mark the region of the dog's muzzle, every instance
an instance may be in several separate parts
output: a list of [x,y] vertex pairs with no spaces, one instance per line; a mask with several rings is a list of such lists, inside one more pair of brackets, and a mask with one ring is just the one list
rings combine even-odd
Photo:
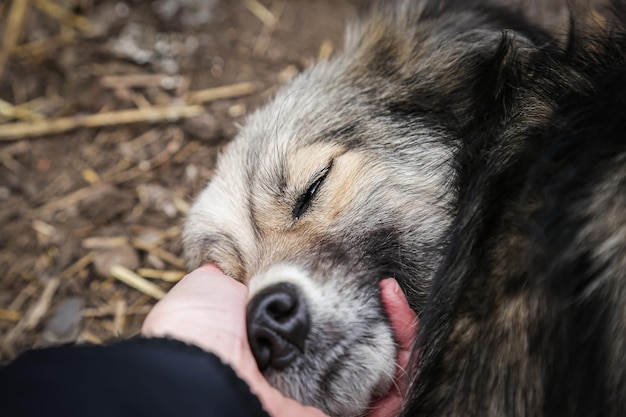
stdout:
[[250,300],[247,307],[247,327],[248,337],[251,349],[260,370],[263,371],[269,367],[279,370],[286,368],[304,351],[304,344],[310,329],[310,319],[305,301],[297,289],[293,284],[282,282],[263,289]]

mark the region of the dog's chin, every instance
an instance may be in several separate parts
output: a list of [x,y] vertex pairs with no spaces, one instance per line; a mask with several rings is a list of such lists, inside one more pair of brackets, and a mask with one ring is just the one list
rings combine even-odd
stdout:
[[367,338],[355,343],[347,343],[329,348],[327,352],[317,351],[312,360],[307,360],[304,355],[287,368],[279,371],[269,368],[264,374],[270,383],[285,395],[298,401],[303,404],[315,407],[334,417],[353,417],[365,415],[371,408],[373,402],[388,393],[392,388],[396,370],[395,345],[391,330],[387,327],[373,331],[378,333],[374,342]]

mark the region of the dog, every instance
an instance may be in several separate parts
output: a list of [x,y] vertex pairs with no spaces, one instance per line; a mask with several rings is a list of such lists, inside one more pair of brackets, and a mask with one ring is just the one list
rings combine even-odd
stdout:
[[598,27],[572,25],[565,43],[515,10],[474,0],[399,0],[375,5],[348,31],[343,52],[304,71],[266,106],[250,115],[241,131],[220,156],[214,178],[193,204],[182,237],[190,269],[210,261],[249,287],[248,335],[257,363],[269,381],[285,394],[334,416],[365,415],[372,400],[392,388],[397,344],[380,300],[379,281],[394,276],[421,321],[403,416],[626,416],[626,116],[625,7],[614,1],[614,14]]

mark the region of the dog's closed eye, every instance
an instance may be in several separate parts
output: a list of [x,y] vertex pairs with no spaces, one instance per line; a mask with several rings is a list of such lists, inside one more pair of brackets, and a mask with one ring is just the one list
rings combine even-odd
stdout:
[[295,204],[292,213],[294,219],[299,220],[308,210],[314,198],[327,176],[332,166],[332,160],[331,163],[315,175],[313,180],[305,192],[300,195]]

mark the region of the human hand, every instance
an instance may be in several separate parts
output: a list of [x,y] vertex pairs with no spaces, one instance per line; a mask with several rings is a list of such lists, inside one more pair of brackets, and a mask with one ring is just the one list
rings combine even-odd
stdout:
[[258,396],[266,411],[273,417],[291,416],[314,417],[327,417],[323,412],[312,407],[306,407],[289,398],[285,397],[268,383],[258,369],[247,340],[246,319],[247,287],[224,274],[214,266],[206,265],[193,271],[186,276],[150,311],[142,326],[142,335],[150,337],[171,337],[199,347],[215,354],[232,367],[236,372],[248,385],[253,393]]
[[[311,407],[306,407],[291,399],[285,397],[268,383],[258,369],[248,343],[245,319],[246,315],[247,289],[244,285],[226,276],[214,266],[206,265],[190,273],[169,292],[164,299],[157,303],[144,322],[142,332],[145,336],[158,337],[171,337],[198,346],[207,351],[213,352],[233,368],[259,398],[267,411],[274,417],[288,416],[317,417],[326,416],[321,411]],[[408,361],[407,349],[414,339],[415,327],[412,332],[406,327],[415,323],[414,314],[408,307],[406,300],[394,280],[384,280],[381,284],[383,303],[386,307],[401,345],[398,366],[403,369]],[[397,388],[375,403],[373,413],[368,417],[386,417],[397,415],[402,405],[402,395],[409,383],[400,372]]]

